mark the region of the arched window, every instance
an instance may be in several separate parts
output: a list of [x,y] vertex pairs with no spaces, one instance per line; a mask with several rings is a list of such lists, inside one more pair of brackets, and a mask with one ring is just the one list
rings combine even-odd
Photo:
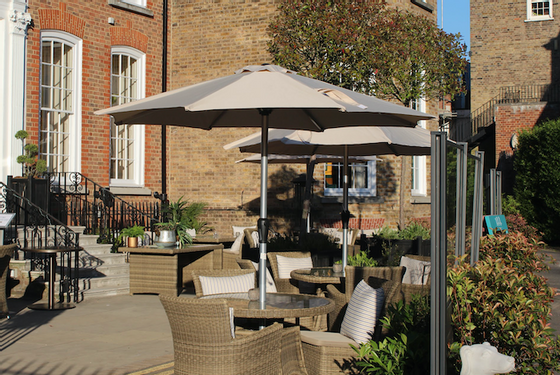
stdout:
[[[144,182],[144,144],[145,140],[144,125],[119,125],[111,124],[110,155],[110,186],[142,186]],[[127,47],[112,47],[111,77],[111,105],[114,106],[137,100],[144,97],[145,93],[145,54],[133,48]]]
[[82,40],[66,32],[45,30],[41,32],[41,47],[40,104],[39,151],[40,157],[46,160],[49,171],[58,172],[80,172],[81,166],[81,98]]

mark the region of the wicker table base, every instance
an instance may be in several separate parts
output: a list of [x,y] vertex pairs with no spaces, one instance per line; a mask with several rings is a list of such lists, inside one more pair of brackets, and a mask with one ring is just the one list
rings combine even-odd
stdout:
[[223,244],[207,244],[205,245],[194,245],[184,248],[160,248],[150,247],[128,248],[119,248],[119,252],[128,252],[130,268],[130,294],[141,293],[151,293],[176,296],[180,294],[186,285],[192,282],[191,269],[222,269],[223,261]]

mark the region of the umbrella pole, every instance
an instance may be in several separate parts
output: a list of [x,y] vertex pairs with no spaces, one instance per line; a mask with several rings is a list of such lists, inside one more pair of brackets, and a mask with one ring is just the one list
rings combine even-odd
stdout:
[[344,145],[344,155],[343,178],[343,209],[341,215],[343,230],[342,254],[343,274],[345,273],[345,267],[347,266],[348,246],[348,226],[350,215],[348,208],[348,145]]
[[261,109],[260,111],[262,118],[261,143],[261,190],[260,213],[260,217],[258,222],[259,242],[259,305],[260,309],[265,309],[266,303],[266,273],[268,226],[269,225],[267,217],[267,189],[268,167],[268,117],[271,111],[272,110]]

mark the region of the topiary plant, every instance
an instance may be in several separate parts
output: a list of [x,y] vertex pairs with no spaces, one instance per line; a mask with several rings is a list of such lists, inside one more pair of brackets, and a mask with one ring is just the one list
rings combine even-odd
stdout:
[[47,165],[45,160],[38,158],[39,151],[37,145],[32,143],[25,143],[25,139],[29,136],[28,132],[24,130],[21,130],[15,133],[15,138],[22,141],[22,146],[23,154],[17,157],[16,162],[23,165],[23,175],[26,177],[33,177],[42,174],[47,171]]

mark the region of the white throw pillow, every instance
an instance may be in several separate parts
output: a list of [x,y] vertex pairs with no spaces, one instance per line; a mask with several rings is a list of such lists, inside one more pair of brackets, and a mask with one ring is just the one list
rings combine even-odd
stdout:
[[290,274],[292,270],[299,269],[309,269],[313,267],[312,261],[311,257],[300,258],[288,257],[277,255],[277,261],[279,278],[283,279],[287,279],[291,278]]
[[239,254],[241,249],[242,243],[244,236],[239,234],[233,243],[230,249],[223,249],[225,250],[229,250],[230,252],[235,254]]
[[[273,278],[271,274],[269,269],[267,267],[266,272],[266,292],[269,293],[276,293],[277,289]],[[258,263],[254,262],[252,262],[254,267],[258,270],[260,268]]]
[[431,269],[431,263],[414,259],[402,255],[400,262],[400,266],[405,266],[405,273],[403,277],[402,283],[405,284],[424,285],[427,283]]
[[199,278],[202,288],[203,295],[227,293],[246,292],[255,287],[255,274],[253,273],[235,276],[221,277],[199,276]]
[[383,288],[375,289],[369,286],[363,279],[356,287],[351,297],[344,317],[341,326],[340,334],[352,339],[358,343],[365,343],[371,339],[374,331],[377,320],[380,316],[385,296]]

